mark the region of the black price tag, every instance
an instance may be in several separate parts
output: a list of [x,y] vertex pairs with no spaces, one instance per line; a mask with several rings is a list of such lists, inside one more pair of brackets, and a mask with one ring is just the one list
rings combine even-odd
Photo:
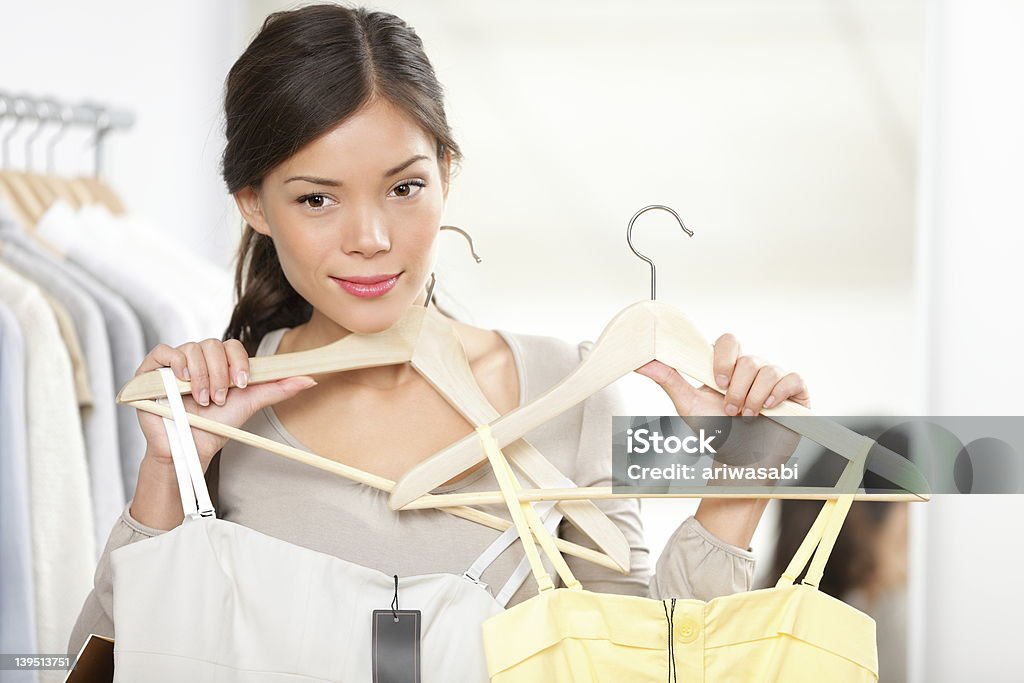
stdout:
[[372,621],[372,643],[373,683],[420,683],[420,626],[421,614],[420,610],[400,610],[383,609],[373,610]]

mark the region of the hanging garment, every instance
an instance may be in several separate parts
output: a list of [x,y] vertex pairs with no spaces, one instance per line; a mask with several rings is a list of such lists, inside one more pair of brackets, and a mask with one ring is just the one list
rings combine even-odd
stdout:
[[[37,259],[51,265],[74,286],[95,301],[101,311],[108,338],[114,389],[122,386],[133,378],[138,365],[146,354],[145,342],[139,317],[120,294],[103,284],[73,261],[59,258],[35,240],[27,236],[21,227],[4,218],[3,202],[0,200],[0,239],[16,244]],[[115,404],[112,392],[107,405],[116,414],[118,447],[120,451],[121,472],[125,502],[130,499],[137,483],[141,461],[147,445],[143,432],[139,427],[136,410],[130,406]],[[101,396],[94,409],[102,410],[105,399]],[[104,548],[105,538],[98,546]]]
[[[62,652],[75,621],[76,607],[88,596],[95,557],[93,519],[84,439],[72,378],[71,361],[60,334],[54,314],[37,286],[0,260],[0,299],[14,315],[22,335],[26,354],[25,377],[25,405],[29,514],[31,534],[38,653]],[[38,679],[45,682],[62,680],[62,671],[40,670]]]
[[[196,680],[282,682],[371,681],[371,619],[373,610],[389,608],[395,597],[394,576],[272,537],[216,516],[172,369],[160,368],[163,379],[174,420],[164,419],[185,515],[182,525],[166,533],[118,548],[110,554],[113,588],[115,682]],[[438,573],[399,577],[397,609],[421,611],[420,646],[422,682],[487,681],[480,624],[505,608],[477,579],[489,563],[518,536],[511,526],[461,575]],[[562,514],[554,513],[548,523],[556,528]],[[506,586],[499,594],[509,596],[518,584]]]
[[[528,502],[519,503],[515,492],[520,488],[487,425],[476,427],[519,533],[539,587],[538,595],[484,621],[482,629],[491,683],[547,682],[662,682],[691,681],[761,683],[777,682],[794,683],[873,683],[878,680],[875,622],[870,616],[817,589],[825,564],[854,497],[848,494],[826,502],[808,534],[775,587],[718,597],[707,602],[694,599],[655,599],[586,591],[574,578]],[[541,564],[533,533],[567,585],[557,589]],[[803,583],[793,582],[814,552],[813,559]]]
[[[16,317],[7,305],[0,299],[0,653],[39,653],[36,644],[35,587],[32,572],[32,551],[28,493],[29,489],[25,383],[27,359],[23,336]],[[0,671],[0,680],[4,683],[37,683],[38,677],[36,670],[26,669]]]
[[[233,309],[231,272],[227,269],[213,264],[202,257],[178,245],[176,240],[167,240],[165,233],[141,218],[128,215],[115,215],[101,205],[87,205],[77,210],[62,200],[57,200],[47,210],[34,228],[40,236],[59,247],[72,260],[80,264],[98,279],[115,288],[135,307],[143,323],[150,348],[161,341],[172,346],[209,337],[220,338],[228,324]],[[153,285],[166,278],[178,278],[179,285],[173,295]],[[152,249],[154,242],[162,246],[157,252]]]
[[[8,238],[7,234],[0,234],[0,256],[15,269],[38,286],[54,310],[75,371],[75,386],[83,385],[88,401],[87,407],[83,407],[83,390],[77,389],[85,444],[93,508],[96,554],[98,560],[106,539],[107,531],[118,517],[126,503],[120,453],[110,341],[100,308],[93,298],[56,266]],[[61,317],[69,319],[62,324]]]
[[203,326],[196,310],[196,296],[186,284],[185,296],[160,285],[165,279],[160,275],[182,262],[176,258],[169,267],[164,260],[164,250],[152,250],[152,243],[142,246],[112,218],[106,222],[98,219],[102,214],[77,211],[62,200],[56,200],[34,227],[38,235],[56,246],[91,275],[124,297],[138,315],[146,338],[146,346],[151,349],[161,342],[173,347],[208,337],[221,337],[222,329],[212,330]]

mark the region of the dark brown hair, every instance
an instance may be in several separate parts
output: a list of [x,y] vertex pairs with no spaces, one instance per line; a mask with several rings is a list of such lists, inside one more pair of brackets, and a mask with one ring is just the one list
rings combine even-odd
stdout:
[[[443,102],[443,91],[416,31],[401,19],[385,12],[333,4],[318,4],[270,14],[253,40],[232,67],[226,80],[224,100],[226,145],[222,161],[222,174],[230,194],[247,187],[258,188],[265,175],[300,149],[374,101],[384,100],[404,111],[436,139],[439,166],[448,150],[454,166],[463,158],[447,122]],[[313,307],[289,284],[280,265],[273,241],[246,223],[236,257],[234,294],[236,303],[222,340],[239,339],[252,356],[265,333],[280,327],[293,327],[309,321]]]

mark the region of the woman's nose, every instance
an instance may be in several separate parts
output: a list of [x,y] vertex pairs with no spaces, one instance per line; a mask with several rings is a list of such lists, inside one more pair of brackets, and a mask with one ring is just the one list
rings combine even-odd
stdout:
[[352,222],[343,228],[342,235],[342,247],[348,253],[356,253],[367,257],[371,257],[378,253],[386,251],[391,247],[388,232],[381,220],[371,217],[367,217],[362,220]]

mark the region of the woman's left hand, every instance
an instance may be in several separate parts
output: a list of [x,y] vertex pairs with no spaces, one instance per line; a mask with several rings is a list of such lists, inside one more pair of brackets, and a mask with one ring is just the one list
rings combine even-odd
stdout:
[[762,409],[778,405],[787,398],[810,409],[809,391],[804,381],[796,372],[786,373],[776,365],[766,364],[756,356],[740,355],[740,344],[732,333],[724,333],[714,343],[713,365],[716,381],[726,392],[724,396],[714,389],[705,385],[695,388],[676,370],[655,359],[635,371],[660,384],[672,401],[680,416],[751,416],[759,414]]

